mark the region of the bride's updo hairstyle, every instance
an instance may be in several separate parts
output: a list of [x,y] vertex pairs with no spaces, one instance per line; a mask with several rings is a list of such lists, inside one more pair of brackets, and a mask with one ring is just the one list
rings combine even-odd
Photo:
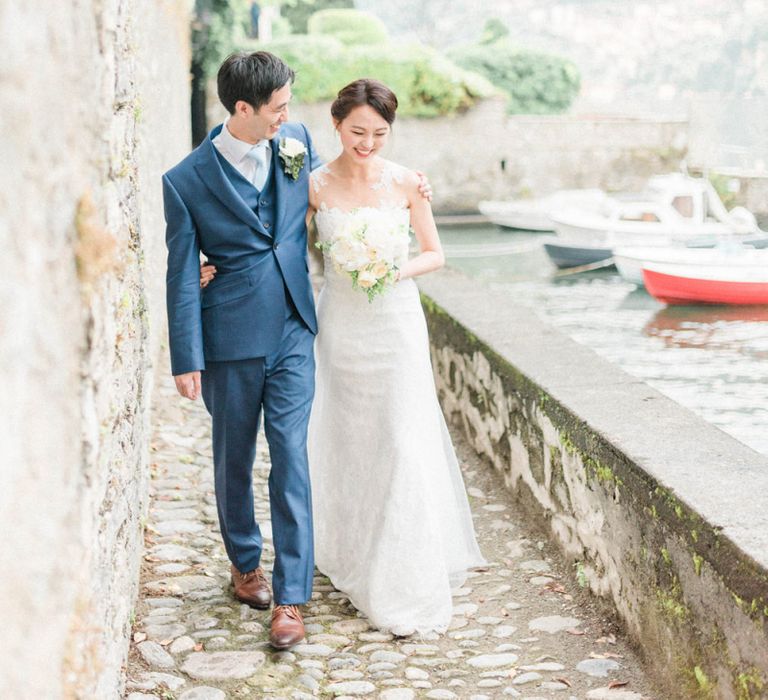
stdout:
[[331,107],[331,113],[336,123],[342,122],[356,107],[368,105],[372,108],[391,126],[395,119],[396,110],[398,105],[398,101],[393,91],[381,82],[374,79],[363,78],[355,81],[341,89]]

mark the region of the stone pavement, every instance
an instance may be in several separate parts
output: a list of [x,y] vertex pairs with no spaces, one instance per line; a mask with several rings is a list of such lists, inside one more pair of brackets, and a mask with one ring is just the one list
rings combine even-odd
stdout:
[[[228,563],[218,531],[213,486],[208,417],[201,402],[194,404],[177,396],[170,376],[156,387],[153,421],[151,508],[146,528],[146,549],[127,671],[127,700],[191,700],[353,698],[362,696],[384,700],[408,700],[417,698],[485,700],[496,698],[587,700],[640,700],[656,698],[638,660],[611,621],[579,586],[578,568],[566,567],[552,546],[539,540],[508,501],[501,477],[480,462],[455,433],[455,439],[471,501],[481,548],[489,563],[487,569],[473,572],[464,587],[455,591],[453,621],[446,635],[399,639],[372,629],[320,573],[316,575],[312,600],[304,609],[308,641],[288,652],[274,652],[267,643],[270,611],[255,611],[231,598]],[[268,450],[262,434],[258,447],[255,474],[256,511],[266,537],[263,565],[270,570],[273,561],[267,492]]]

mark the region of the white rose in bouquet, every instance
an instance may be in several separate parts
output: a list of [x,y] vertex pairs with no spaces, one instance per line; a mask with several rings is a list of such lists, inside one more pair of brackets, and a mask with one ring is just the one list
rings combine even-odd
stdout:
[[345,269],[345,266],[350,258],[352,253],[352,245],[351,241],[340,238],[329,243],[327,249],[328,254],[335,267],[340,270]]
[[331,243],[329,253],[334,264],[338,268],[347,272],[352,272],[361,269],[370,263],[367,246],[361,241],[356,239],[338,238]]
[[364,289],[369,289],[375,285],[379,281],[372,271],[366,269],[359,272],[357,276],[356,283],[358,286]]
[[365,232],[365,238],[366,242],[373,252],[373,257],[378,260],[384,260],[391,265],[394,264],[397,247],[398,239],[392,229],[391,225],[386,226],[381,222],[376,222],[368,225]]
[[393,222],[388,213],[380,209],[364,207],[351,212],[341,218],[331,240],[318,242],[317,246],[323,250],[338,271],[348,273],[354,287],[362,289],[367,293],[369,301],[396,282],[398,257],[407,258],[408,228],[407,224]]
[[375,263],[374,263],[371,269],[371,272],[377,280],[385,277],[388,275],[392,268],[386,261],[381,260]]

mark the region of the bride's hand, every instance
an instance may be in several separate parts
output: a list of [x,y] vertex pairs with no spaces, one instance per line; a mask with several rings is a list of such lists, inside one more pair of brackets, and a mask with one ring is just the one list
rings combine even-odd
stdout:
[[418,191],[423,198],[431,202],[433,193],[430,183],[425,174],[419,171],[415,171],[419,179]]
[[200,274],[200,287],[204,288],[213,280],[215,276],[216,270],[215,266],[211,265],[206,263],[201,263]]

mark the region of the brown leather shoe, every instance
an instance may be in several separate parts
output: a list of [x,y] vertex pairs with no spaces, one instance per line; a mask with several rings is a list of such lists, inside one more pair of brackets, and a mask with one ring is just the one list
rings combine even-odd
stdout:
[[246,573],[241,573],[233,564],[231,568],[232,582],[234,590],[234,597],[238,600],[252,607],[263,610],[268,609],[271,603],[271,593],[270,588],[263,571],[260,567]]
[[294,605],[276,605],[272,612],[270,638],[270,642],[273,647],[279,650],[285,650],[303,641],[305,637],[305,631],[303,621],[298,606]]

